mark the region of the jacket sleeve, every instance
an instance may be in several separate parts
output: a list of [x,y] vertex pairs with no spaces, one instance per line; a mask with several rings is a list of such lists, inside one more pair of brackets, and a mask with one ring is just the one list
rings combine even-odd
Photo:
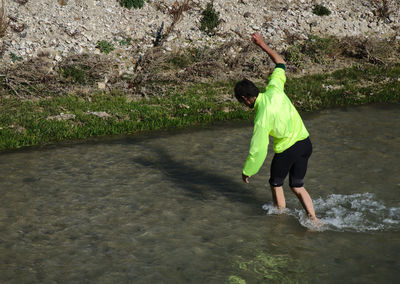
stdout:
[[269,142],[269,134],[270,130],[267,123],[266,118],[266,112],[256,115],[253,133],[251,141],[250,146],[249,154],[246,160],[243,170],[243,174],[250,176],[254,175],[258,172],[262,165],[267,155],[268,146]]
[[278,67],[276,68],[275,68],[271,75],[269,79],[269,84],[268,82],[267,88],[271,86],[273,86],[282,91],[284,90],[284,85],[286,81],[285,70],[282,68]]

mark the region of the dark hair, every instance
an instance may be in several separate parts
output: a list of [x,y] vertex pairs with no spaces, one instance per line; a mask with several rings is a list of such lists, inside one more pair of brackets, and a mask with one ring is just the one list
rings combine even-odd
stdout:
[[247,79],[244,79],[237,83],[236,84],[234,90],[235,96],[239,102],[243,102],[242,96],[243,96],[247,98],[256,97],[258,96],[259,92],[258,88],[254,85],[254,83]]

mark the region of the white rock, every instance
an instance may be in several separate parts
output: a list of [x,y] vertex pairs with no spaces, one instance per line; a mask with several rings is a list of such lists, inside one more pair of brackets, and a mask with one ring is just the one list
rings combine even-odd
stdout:
[[106,112],[86,112],[86,114],[97,116],[103,118],[111,117],[111,115]]
[[57,61],[61,61],[62,59],[62,57],[58,54],[56,54],[54,58],[56,62]]
[[106,88],[106,83],[102,82],[98,82],[98,89],[101,89],[102,90]]
[[[195,47],[210,45],[217,45],[238,37],[230,35],[232,31],[237,29],[242,35],[255,31],[263,31],[263,26],[266,22],[272,29],[266,30],[267,34],[274,34],[269,41],[276,46],[282,45],[285,39],[284,30],[290,30],[294,27],[293,34],[304,35],[310,32],[309,22],[318,21],[318,26],[313,28],[312,32],[317,34],[326,29],[328,33],[340,36],[375,34],[381,34],[388,39],[396,35],[395,27],[400,26],[400,1],[391,1],[391,9],[392,13],[389,17],[390,22],[379,21],[379,29],[376,24],[377,17],[372,14],[373,10],[369,0],[337,0],[317,2],[309,0],[268,1],[265,5],[260,5],[260,0],[242,0],[229,2],[222,0],[214,0],[215,7],[220,14],[220,18],[225,20],[218,28],[218,32],[227,38],[212,37],[206,36],[199,29],[199,24],[201,17],[201,11],[210,0],[193,0],[193,8],[189,11],[183,12],[181,20],[175,24],[174,31],[167,39],[168,47],[172,49],[189,45]],[[153,47],[154,33],[164,21],[166,30],[172,20],[171,15],[167,10],[157,9],[155,3],[165,3],[166,7],[174,5],[175,0],[153,1],[147,1],[142,9],[122,9],[118,1],[76,0],[70,0],[66,6],[61,6],[54,0],[31,0],[25,5],[20,5],[15,1],[7,1],[7,14],[17,18],[19,22],[24,22],[27,27],[24,33],[16,33],[9,31],[4,41],[12,42],[8,52],[17,50],[25,51],[28,56],[35,54],[43,48],[60,46],[59,52],[67,56],[72,43],[75,47],[74,52],[85,52],[79,47],[84,43],[86,52],[92,52],[98,40],[109,40],[116,36],[123,38],[128,37],[135,41],[134,45],[120,49],[123,57],[129,58],[132,52],[139,53],[144,53]],[[318,2],[328,7],[333,12],[329,17],[318,17],[312,13],[313,4]],[[343,28],[345,22],[343,18],[348,19],[349,25]],[[4,56],[1,63],[6,63],[10,60]],[[251,14],[248,18],[243,17],[244,12]],[[117,58],[116,54],[108,55]],[[207,43],[206,38],[213,41]],[[178,35],[175,39],[172,35]]]

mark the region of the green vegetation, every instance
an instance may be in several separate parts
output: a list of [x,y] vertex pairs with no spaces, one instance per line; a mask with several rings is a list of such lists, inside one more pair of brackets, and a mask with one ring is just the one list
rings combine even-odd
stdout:
[[88,78],[87,69],[89,69],[85,66],[81,65],[77,64],[79,65],[71,65],[65,66],[60,69],[60,73],[63,77],[68,79],[72,81],[74,83],[83,84],[88,82]]
[[[0,150],[13,149],[28,146],[53,143],[66,140],[84,139],[95,136],[135,133],[148,130],[178,128],[210,123],[220,120],[243,119],[247,120],[253,118],[253,112],[239,104],[231,95],[235,82],[217,82],[212,84],[200,83],[184,86],[170,85],[165,95],[136,100],[128,100],[126,94],[116,91],[109,93],[97,93],[89,95],[73,94],[35,100],[23,100],[10,96],[0,96]],[[311,111],[329,107],[366,104],[375,102],[386,103],[400,103],[400,64],[392,66],[356,66],[327,74],[306,76],[298,78],[288,77],[285,91],[299,111]],[[63,75],[79,82],[84,76],[79,66],[63,69]],[[260,89],[265,87],[265,83],[257,82]],[[99,116],[95,113],[102,113],[107,115]]]
[[105,40],[102,40],[97,42],[96,48],[99,48],[101,52],[108,54],[109,53],[114,50],[114,45],[112,43]]
[[325,64],[336,53],[340,53],[340,47],[338,39],[332,36],[322,38],[314,35],[310,35],[306,41],[302,43],[297,43],[291,46],[286,50],[285,55],[287,61],[291,63],[297,67],[303,67],[304,64],[308,63],[307,60],[308,59],[313,63]]
[[183,53],[178,53],[171,55],[169,58],[168,57],[166,62],[172,64],[172,67],[181,69],[185,68],[194,62],[192,56],[189,56],[188,54],[181,52]]
[[291,46],[285,51],[285,56],[286,60],[298,68],[301,68],[304,64],[304,55],[302,51],[302,47],[300,44],[296,44]]
[[230,284],[246,284],[246,281],[243,279],[237,276],[233,275],[231,275],[228,279],[227,283]]
[[138,9],[143,7],[145,1],[143,0],[119,0],[119,2],[121,6],[129,9],[133,8]]
[[206,46],[202,48],[196,48],[181,50],[168,56],[165,61],[171,64],[173,68],[178,68],[180,69],[185,68],[197,62],[204,60],[205,56],[208,54],[209,50]]
[[299,280],[306,282],[304,278],[304,272],[299,265],[286,256],[280,256],[268,255],[264,253],[260,253],[250,260],[246,260],[241,257],[234,263],[234,267],[240,276],[232,275],[228,278],[228,284],[245,284],[247,279],[251,283],[299,283]]
[[398,79],[400,75],[400,64],[391,67],[379,66],[354,66],[350,68],[339,70],[329,74],[310,75],[299,78],[288,78],[286,85],[286,92],[296,107],[301,110],[306,111],[311,111],[329,107],[333,107],[351,105],[357,105],[369,103],[396,103],[400,102],[400,82]]
[[15,55],[17,54],[11,53],[10,54],[10,55],[12,62],[21,61],[23,60],[23,58],[19,56]]
[[122,38],[121,40],[119,40],[115,38],[114,37],[114,41],[119,42],[120,46],[129,46],[131,44],[132,40],[130,37],[126,37]]
[[214,9],[213,5],[213,1],[212,1],[207,4],[206,8],[202,11],[202,17],[200,23],[200,30],[205,32],[209,35],[213,35],[215,33],[214,31],[216,27],[220,24],[219,13]]
[[[11,149],[32,145],[53,143],[64,140],[82,139],[94,136],[124,134],[150,130],[174,128],[207,123],[217,120],[237,118],[248,119],[252,113],[243,110],[241,106],[233,102],[220,103],[219,92],[212,85],[201,84],[190,87],[182,93],[171,93],[166,97],[156,97],[147,100],[129,101],[123,94],[116,92],[109,94],[97,93],[88,98],[82,98],[79,94],[51,98],[38,101],[24,101],[14,98],[3,98],[0,107],[0,150]],[[110,116],[101,117],[91,114],[95,112],[104,112]]]
[[307,41],[306,41],[302,47],[302,49],[306,55],[307,55],[311,58],[313,62],[318,63],[325,63],[326,58],[328,58],[334,51],[337,47],[338,46],[338,42],[336,38],[332,37],[328,37],[322,38],[317,36],[311,35]]
[[317,5],[313,8],[312,12],[316,15],[321,16],[326,16],[331,14],[331,11],[329,9],[322,5]]

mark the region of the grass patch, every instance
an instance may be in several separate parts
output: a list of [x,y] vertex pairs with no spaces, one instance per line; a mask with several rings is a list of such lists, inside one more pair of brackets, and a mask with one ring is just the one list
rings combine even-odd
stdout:
[[327,63],[333,56],[335,53],[339,53],[340,49],[339,40],[333,36],[323,37],[324,38],[314,35],[310,35],[308,39],[301,43],[297,43],[289,47],[285,52],[285,56],[288,61],[294,65],[299,68],[304,66],[308,59],[312,63],[323,64]]
[[182,69],[187,67],[195,63],[200,62],[204,60],[209,56],[210,56],[210,51],[208,47],[203,47],[201,48],[191,48],[183,50],[181,50],[175,53],[173,53],[165,59],[166,62],[170,64],[173,69]]
[[[243,107],[233,99],[232,91],[235,82],[216,82],[211,84],[201,83],[194,83],[188,86],[171,86],[167,92],[161,97],[154,96],[148,99],[133,101],[127,100],[126,94],[116,91],[109,93],[95,93],[87,97],[76,95],[66,95],[32,101],[18,99],[14,97],[0,97],[0,150],[14,149],[27,146],[48,144],[66,140],[84,139],[95,136],[130,134],[144,131],[185,127],[211,123],[214,121],[235,119],[248,120],[252,118],[255,113]],[[400,64],[389,67],[381,66],[356,66],[327,74],[307,76],[300,78],[288,78],[285,89],[288,95],[299,111],[311,111],[329,107],[366,104],[375,102],[386,103],[400,103]],[[257,86],[261,89],[265,89],[265,83],[257,81]]]
[[107,54],[114,50],[115,49],[113,43],[105,40],[102,40],[97,42],[96,48],[100,49],[101,52]]
[[[184,127],[208,123],[213,121],[237,118],[246,119],[251,118],[251,113],[245,110],[239,105],[233,102],[227,102],[221,103],[217,92],[213,86],[204,84],[190,86],[184,93],[171,93],[162,98],[156,97],[147,100],[135,101],[127,101],[126,96],[120,93],[103,94],[101,93],[93,94],[89,100],[76,95],[70,95],[37,101],[23,101],[13,98],[2,98],[0,109],[0,150],[13,149],[31,145],[55,143],[59,141],[81,139],[96,136],[126,134],[152,130]],[[96,116],[91,113],[107,113],[109,116],[102,117]],[[65,120],[65,114],[74,114]],[[55,120],[54,117],[61,117]]]
[[193,60],[192,56],[183,52],[179,53],[173,54],[165,61],[171,64],[173,68],[177,68],[182,69],[187,67],[191,64],[192,64],[194,60]]
[[127,46],[131,45],[132,41],[133,40],[129,37],[125,37],[121,39],[114,38],[114,41],[119,42],[120,46]]
[[285,51],[285,56],[286,60],[298,68],[301,68],[304,64],[304,55],[301,49],[301,45],[300,44],[296,44],[291,46]]
[[88,70],[87,66],[85,66],[77,64],[78,65],[68,65],[61,68],[60,69],[60,73],[64,78],[68,79],[74,83],[83,84],[87,83],[88,81],[88,76],[87,72]]
[[303,44],[302,48],[303,52],[307,55],[316,63],[324,63],[327,57],[328,57],[334,52],[337,47],[338,43],[337,39],[331,36],[326,37],[322,38],[314,35],[311,35],[307,41]]
[[350,105],[358,105],[370,103],[396,103],[400,102],[400,82],[398,79],[400,75],[400,64],[391,67],[379,66],[356,66],[336,71],[329,74],[311,75],[298,78],[288,78],[286,85],[286,92],[296,107],[301,110],[306,111],[311,111],[329,107],[334,107]]

